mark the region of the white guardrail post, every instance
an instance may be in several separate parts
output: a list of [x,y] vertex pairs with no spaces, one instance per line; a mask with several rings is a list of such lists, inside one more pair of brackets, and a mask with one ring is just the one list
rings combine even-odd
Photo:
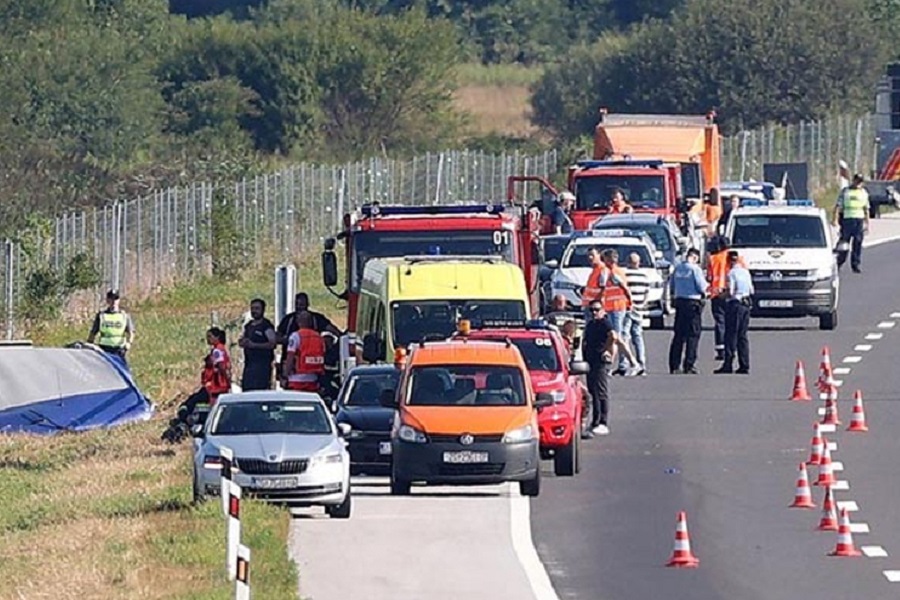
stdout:
[[230,490],[230,483],[232,478],[233,460],[233,453],[231,449],[226,447],[220,447],[221,464],[220,489],[220,495],[222,506],[223,514],[226,518],[229,513],[228,499]]
[[240,509],[241,495],[241,487],[232,481],[229,481],[230,486],[229,501],[229,508],[227,528],[227,541],[226,556],[228,575],[229,580],[235,580],[237,572],[238,558],[238,552],[240,544],[241,534]]
[[239,547],[237,555],[235,593],[235,600],[250,600],[251,596],[250,591],[249,575],[250,559],[250,549],[242,544]]

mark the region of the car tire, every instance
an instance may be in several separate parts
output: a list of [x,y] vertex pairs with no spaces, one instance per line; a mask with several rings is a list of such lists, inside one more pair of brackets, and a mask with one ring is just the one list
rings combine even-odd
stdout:
[[192,491],[193,493],[193,504],[198,505],[204,503],[207,499],[205,492],[203,492],[195,472],[193,479]]
[[665,316],[659,316],[657,317],[650,317],[650,329],[657,330],[665,329]]
[[350,519],[352,503],[350,490],[348,488],[348,492],[343,502],[337,505],[327,505],[325,508],[326,513],[330,518],[341,519]]
[[557,449],[554,458],[554,474],[557,476],[573,476],[577,471],[577,442],[580,438],[580,435],[575,435],[574,431],[570,441],[567,446]]
[[820,315],[819,318],[819,330],[834,330],[837,325],[837,311],[832,311],[832,312]]
[[521,495],[528,497],[536,497],[539,495],[541,486],[541,479],[540,464],[538,463],[535,476],[533,479],[519,482],[519,487]]
[[400,479],[396,475],[392,473],[390,485],[391,489],[391,494],[402,496],[409,495],[411,491],[411,482]]

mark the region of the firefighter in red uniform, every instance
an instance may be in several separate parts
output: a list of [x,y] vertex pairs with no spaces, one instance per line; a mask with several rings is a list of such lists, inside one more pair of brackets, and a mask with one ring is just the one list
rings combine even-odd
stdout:
[[286,358],[283,363],[282,385],[285,389],[318,393],[320,389],[320,379],[325,372],[324,364],[325,360],[325,346],[323,338],[319,332],[312,328],[312,319],[310,314],[304,311],[298,314],[296,318],[298,329],[289,336]]

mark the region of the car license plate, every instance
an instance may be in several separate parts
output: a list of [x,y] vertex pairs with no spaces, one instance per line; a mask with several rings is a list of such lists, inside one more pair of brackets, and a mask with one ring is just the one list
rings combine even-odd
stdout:
[[379,455],[388,455],[392,454],[392,449],[391,442],[387,441],[388,442],[379,442]]
[[262,489],[284,489],[297,487],[298,481],[296,477],[268,477],[264,478],[258,477],[251,477],[251,487]]
[[759,300],[759,308],[791,308],[793,305],[793,300]]
[[489,454],[485,452],[460,451],[458,452],[443,452],[443,459],[445,463],[463,464],[480,463],[487,463],[489,460]]

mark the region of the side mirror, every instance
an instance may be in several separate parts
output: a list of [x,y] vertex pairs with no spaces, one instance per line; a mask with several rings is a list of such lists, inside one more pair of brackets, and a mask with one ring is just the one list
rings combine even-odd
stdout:
[[585,361],[573,360],[570,364],[569,369],[570,373],[574,375],[587,375],[590,369],[589,364]]
[[396,393],[396,389],[383,389],[379,397],[379,403],[381,407],[388,408],[394,408],[397,406]]
[[363,347],[362,356],[364,362],[371,363],[376,363],[384,360],[385,356],[384,341],[375,333],[367,333],[363,339]]
[[559,266],[559,261],[556,259],[552,259],[545,262],[545,266],[551,269],[557,269]]
[[322,262],[323,282],[325,286],[330,288],[336,286],[338,282],[338,277],[337,258],[333,249],[326,249],[322,254],[321,258]]
[[548,393],[538,393],[535,398],[534,404],[534,408],[538,409],[542,409],[554,405],[554,400],[552,395]]
[[352,427],[347,423],[341,422],[343,423],[338,423],[338,429],[340,437],[348,437],[352,431]]
[[195,438],[204,438],[204,424],[198,424],[191,425],[190,430],[191,436]]

